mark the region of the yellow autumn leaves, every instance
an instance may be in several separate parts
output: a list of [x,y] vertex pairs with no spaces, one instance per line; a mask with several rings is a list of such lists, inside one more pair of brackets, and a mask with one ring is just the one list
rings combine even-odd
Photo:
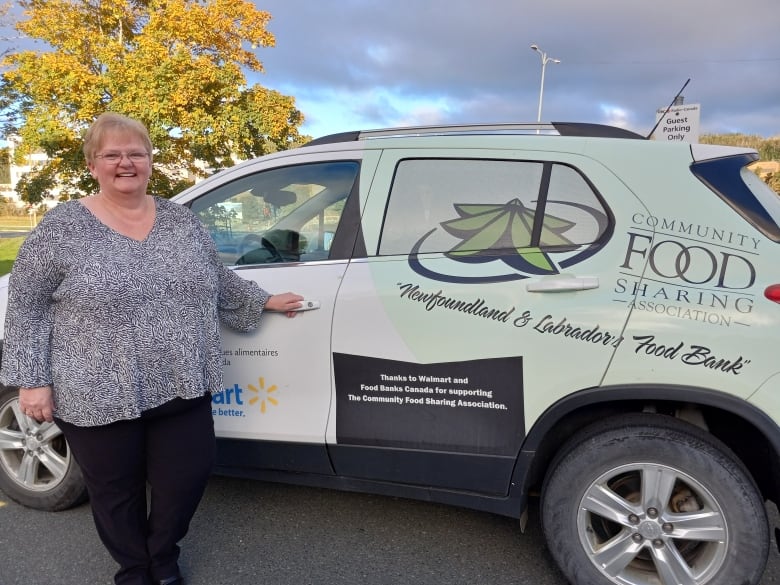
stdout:
[[156,162],[178,164],[197,174],[196,158],[211,167],[231,166],[237,158],[248,158],[296,145],[302,140],[297,131],[304,118],[296,108],[294,98],[247,82],[246,72],[263,70],[255,50],[274,46],[276,40],[266,28],[271,16],[246,0],[153,0],[146,2],[122,0],[20,0],[24,13],[16,28],[26,36],[43,41],[38,49],[7,54],[3,74],[16,91],[30,100],[25,123],[18,131],[24,141],[21,152],[43,148],[63,161],[72,160],[75,166],[83,163],[72,149],[78,146],[82,130],[100,113],[110,109],[138,118],[148,126],[157,150]]

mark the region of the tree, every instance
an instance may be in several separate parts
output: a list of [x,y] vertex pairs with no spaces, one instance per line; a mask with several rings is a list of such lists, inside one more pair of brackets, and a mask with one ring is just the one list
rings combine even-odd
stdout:
[[[20,121],[20,114],[26,104],[24,96],[20,95],[8,81],[4,78],[0,76],[0,134],[7,136],[13,133]],[[10,2],[0,3],[0,26],[6,28],[9,24],[10,19],[9,14],[11,6]],[[19,37],[0,36],[0,40],[3,44],[3,48],[0,51],[0,60],[12,51],[12,42]]]
[[[234,165],[235,158],[244,159],[295,146],[306,140],[297,130],[303,119],[292,98],[257,85],[248,85],[243,71],[263,71],[262,65],[253,52],[256,47],[272,47],[276,40],[265,28],[271,16],[245,0],[19,0],[28,18],[15,24],[18,30],[29,37],[44,40],[53,51],[20,51],[5,56],[5,79],[11,89],[29,101],[20,102],[24,119],[17,132],[22,138],[19,155],[42,149],[50,159],[49,168],[41,170],[38,184],[56,176],[58,185],[71,197],[95,188],[80,149],[83,132],[100,112],[115,111],[145,122],[155,146],[155,173],[151,182],[157,194],[169,196],[183,188],[182,175],[204,176],[213,170]],[[26,192],[22,198],[34,198],[34,193]]]
[[780,138],[770,138],[762,141],[758,148],[760,157],[763,160],[776,160],[780,161]]
[[10,153],[8,147],[2,147],[0,150],[0,184],[6,184],[6,185],[11,183],[10,158]]
[[753,148],[757,150],[762,160],[780,160],[780,138],[765,138],[755,135],[748,135],[737,133],[729,134],[713,134],[701,135],[699,142],[706,144],[715,144]]
[[766,176],[764,180],[774,191],[780,195],[780,173],[774,172],[776,173],[771,173]]

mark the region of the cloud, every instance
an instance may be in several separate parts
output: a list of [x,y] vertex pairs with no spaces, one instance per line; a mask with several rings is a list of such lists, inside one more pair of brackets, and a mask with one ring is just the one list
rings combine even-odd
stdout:
[[687,79],[692,79],[685,93],[686,103],[701,103],[702,132],[738,131],[766,136],[780,134],[780,117],[776,104],[780,95],[780,37],[777,33],[776,0],[761,0],[713,5],[709,0],[672,1],[550,0],[540,4],[510,0],[419,0],[399,3],[376,0],[256,0],[259,7],[273,15],[269,28],[278,40],[274,48],[257,50],[267,72],[254,81],[294,96],[307,119],[304,130],[314,135],[351,129],[403,124],[490,122],[534,122],[537,117],[542,59],[529,48],[533,42],[562,63],[546,65],[542,119],[612,123],[646,134],[655,123],[655,109],[666,106]]

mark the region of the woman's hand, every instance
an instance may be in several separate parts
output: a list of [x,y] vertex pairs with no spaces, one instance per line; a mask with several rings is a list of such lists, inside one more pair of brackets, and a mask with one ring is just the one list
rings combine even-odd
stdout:
[[45,421],[49,422],[53,422],[53,408],[54,408],[51,385],[42,387],[28,388],[20,388],[19,393],[19,403],[21,412],[39,422]]
[[285,312],[288,317],[293,317],[298,313],[294,310],[301,307],[301,302],[304,298],[303,296],[290,292],[272,295],[267,301],[265,307],[268,310],[281,312]]

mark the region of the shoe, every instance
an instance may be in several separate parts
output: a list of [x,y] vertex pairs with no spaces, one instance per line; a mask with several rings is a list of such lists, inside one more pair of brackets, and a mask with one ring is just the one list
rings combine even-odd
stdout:
[[174,576],[163,579],[156,581],[156,585],[184,585],[184,581],[181,575]]

